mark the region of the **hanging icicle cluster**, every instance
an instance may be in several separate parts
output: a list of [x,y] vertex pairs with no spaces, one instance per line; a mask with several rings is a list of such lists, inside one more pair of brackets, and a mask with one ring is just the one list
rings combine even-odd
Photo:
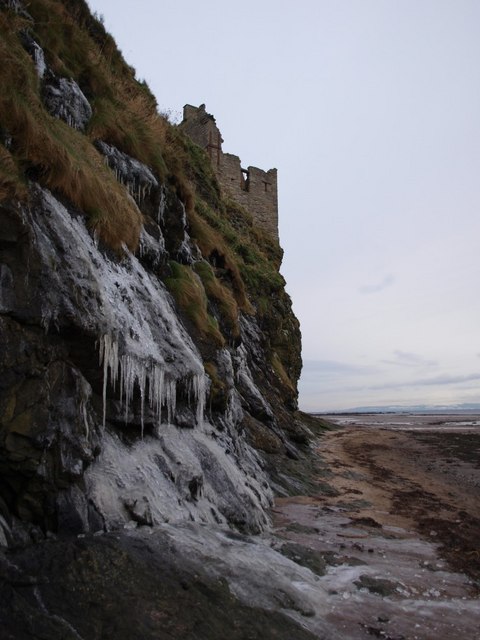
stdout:
[[122,152],[117,148],[102,141],[98,140],[94,143],[97,148],[104,156],[104,161],[113,171],[118,182],[124,185],[139,206],[145,198],[148,197],[153,188],[158,188],[159,185],[157,180],[149,168],[138,160]]
[[[143,437],[145,400],[148,400],[149,406],[156,416],[158,427],[162,422],[162,410],[166,410],[166,420],[169,424],[173,422],[175,416],[177,392],[177,380],[166,373],[165,368],[157,363],[143,361],[134,356],[126,354],[120,356],[118,342],[110,334],[101,336],[99,353],[101,366],[103,363],[103,426],[106,421],[106,402],[107,386],[109,381],[115,391],[118,382],[119,390],[119,398],[124,407],[125,417],[127,422],[135,384],[137,385],[140,393],[141,407],[141,425]],[[206,382],[205,373],[192,375],[188,382],[188,397],[189,403],[195,406],[196,419],[197,425],[202,425],[204,414],[206,390]]]

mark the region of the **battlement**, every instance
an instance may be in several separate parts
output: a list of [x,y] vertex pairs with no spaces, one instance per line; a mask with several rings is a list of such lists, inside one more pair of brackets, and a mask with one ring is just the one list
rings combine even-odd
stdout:
[[204,104],[197,107],[190,105],[184,105],[183,120],[179,126],[194,142],[206,150],[210,158],[222,191],[249,212],[258,226],[267,232],[278,241],[278,206],[277,183],[277,169],[265,170],[250,166],[246,169],[242,168],[240,158],[235,155],[223,152],[222,147],[223,139],[214,117],[207,113]]

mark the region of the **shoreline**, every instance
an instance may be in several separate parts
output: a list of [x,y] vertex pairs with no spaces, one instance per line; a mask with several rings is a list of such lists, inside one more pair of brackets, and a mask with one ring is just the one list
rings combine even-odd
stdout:
[[326,620],[337,629],[339,637],[365,639],[377,636],[394,640],[449,640],[455,634],[474,638],[479,625],[480,559],[478,544],[480,537],[480,429],[466,432],[424,429],[373,428],[357,425],[337,426],[319,439],[317,447],[318,465],[318,494],[277,499],[274,511],[275,534],[285,540],[284,548],[295,556],[323,566],[323,575],[318,578],[329,594]]

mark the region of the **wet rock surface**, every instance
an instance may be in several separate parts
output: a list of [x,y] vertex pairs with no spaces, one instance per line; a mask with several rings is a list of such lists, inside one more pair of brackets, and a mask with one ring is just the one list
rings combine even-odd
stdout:
[[[228,532],[185,525],[177,528],[166,525],[160,528],[45,542],[25,550],[0,557],[0,572],[5,580],[0,587],[0,619],[2,638],[19,640],[35,637],[47,637],[51,640],[87,638],[93,640],[108,638],[176,640],[182,638],[193,640],[222,640],[227,636],[239,640],[265,638],[284,640],[298,639],[331,638],[326,624],[312,618],[313,612],[304,601],[301,590],[292,586],[293,579],[311,581],[311,575],[272,551],[269,546],[237,535],[230,537]],[[254,562],[258,572],[251,571]],[[304,626],[296,618],[307,621]]]

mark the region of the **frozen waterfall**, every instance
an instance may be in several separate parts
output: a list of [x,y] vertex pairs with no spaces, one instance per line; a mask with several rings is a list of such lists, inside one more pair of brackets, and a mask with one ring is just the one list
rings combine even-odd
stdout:
[[90,234],[82,217],[75,217],[48,191],[35,186],[34,195],[41,200],[43,216],[29,217],[28,209],[24,211],[25,219],[33,226],[35,251],[49,274],[48,288],[42,289],[42,281],[38,293],[42,302],[43,314],[40,320],[48,331],[52,322],[57,330],[61,329],[57,315],[68,319],[87,334],[96,336],[99,343],[100,359],[104,369],[103,408],[103,423],[106,419],[106,404],[108,383],[117,389],[127,420],[135,388],[139,389],[141,404],[141,418],[142,426],[146,401],[156,417],[157,424],[174,422],[179,387],[196,416],[196,423],[201,424],[204,416],[205,398],[208,382],[200,355],[172,307],[171,299],[160,279],[153,273],[147,271],[135,256],[127,252],[121,260],[112,260]]

